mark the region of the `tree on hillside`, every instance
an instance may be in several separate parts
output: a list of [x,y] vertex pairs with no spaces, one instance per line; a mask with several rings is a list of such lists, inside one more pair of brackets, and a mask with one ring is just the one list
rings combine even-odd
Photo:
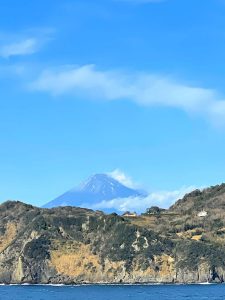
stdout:
[[146,214],[150,214],[159,215],[162,210],[163,209],[161,209],[157,206],[153,206],[151,207],[146,209]]

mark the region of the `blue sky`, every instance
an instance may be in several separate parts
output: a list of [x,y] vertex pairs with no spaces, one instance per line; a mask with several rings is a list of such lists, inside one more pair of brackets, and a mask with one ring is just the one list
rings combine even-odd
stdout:
[[79,0],[75,1],[43,0],[36,1],[20,0],[3,0],[0,4],[0,171],[0,202],[9,199],[17,199],[38,205],[44,204],[75,185],[91,174],[119,169],[129,175],[136,183],[152,192],[175,191],[216,184],[224,181],[225,150],[225,65],[224,61],[225,45],[225,0],[167,0],[163,1],[113,0]]

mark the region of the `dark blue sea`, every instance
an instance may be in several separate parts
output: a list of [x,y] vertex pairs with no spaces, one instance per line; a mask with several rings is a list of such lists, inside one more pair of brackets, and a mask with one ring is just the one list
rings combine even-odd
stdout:
[[42,300],[46,299],[51,300],[85,300],[89,299],[96,300],[120,300],[125,299],[143,300],[147,299],[162,300],[166,299],[167,300],[173,299],[180,300],[194,299],[198,300],[209,299],[214,300],[225,299],[225,285],[147,285],[125,286],[103,286],[99,285],[75,286],[6,286],[0,286],[0,300],[26,300],[30,299],[35,300]]

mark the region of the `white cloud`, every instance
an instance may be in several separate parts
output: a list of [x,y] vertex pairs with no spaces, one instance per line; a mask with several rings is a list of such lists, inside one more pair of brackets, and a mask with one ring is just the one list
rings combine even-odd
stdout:
[[136,188],[137,186],[137,184],[133,182],[133,180],[127,175],[119,169],[117,169],[113,170],[114,171],[108,173],[109,177],[110,176],[124,185],[131,188]]
[[26,38],[26,39],[16,42],[7,44],[0,47],[0,56],[4,58],[8,58],[13,56],[28,55],[35,53],[39,48],[39,41],[35,38]]
[[188,113],[205,116],[215,123],[225,123],[225,100],[216,90],[199,87],[183,83],[170,77],[148,73],[126,73],[118,71],[103,71],[99,70],[93,65],[85,65],[80,67],[74,66],[63,67],[57,70],[46,70],[33,82],[28,86],[33,90],[48,92],[55,96],[59,96],[67,93],[87,97],[90,99],[99,99],[107,101],[111,101],[127,99],[143,106],[166,106],[180,109]]
[[31,28],[22,32],[14,33],[8,33],[0,32],[0,57],[5,58],[9,58],[15,56],[21,56],[30,55],[35,53],[39,51],[42,46],[48,41],[52,39],[53,33],[55,32],[53,28]]
[[146,211],[146,209],[152,206],[158,206],[162,208],[167,208],[171,206],[175,201],[181,198],[186,194],[194,190],[195,189],[194,185],[189,187],[183,187],[180,189],[172,191],[161,191],[149,193],[148,197],[139,197],[119,198],[107,201],[103,201],[88,207],[95,210],[100,209],[98,210],[110,209],[115,210],[120,212],[131,211],[135,211],[139,213],[142,213]]

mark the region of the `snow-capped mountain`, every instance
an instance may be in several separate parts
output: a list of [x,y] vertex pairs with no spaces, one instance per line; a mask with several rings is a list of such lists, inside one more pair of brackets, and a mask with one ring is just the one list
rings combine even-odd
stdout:
[[90,177],[76,188],[72,189],[53,200],[44,205],[45,208],[50,208],[60,206],[76,206],[80,207],[91,208],[98,203],[102,201],[108,201],[114,199],[120,198],[137,197],[144,197],[145,193],[141,191],[130,188],[124,185],[110,176],[106,174],[97,174]]

